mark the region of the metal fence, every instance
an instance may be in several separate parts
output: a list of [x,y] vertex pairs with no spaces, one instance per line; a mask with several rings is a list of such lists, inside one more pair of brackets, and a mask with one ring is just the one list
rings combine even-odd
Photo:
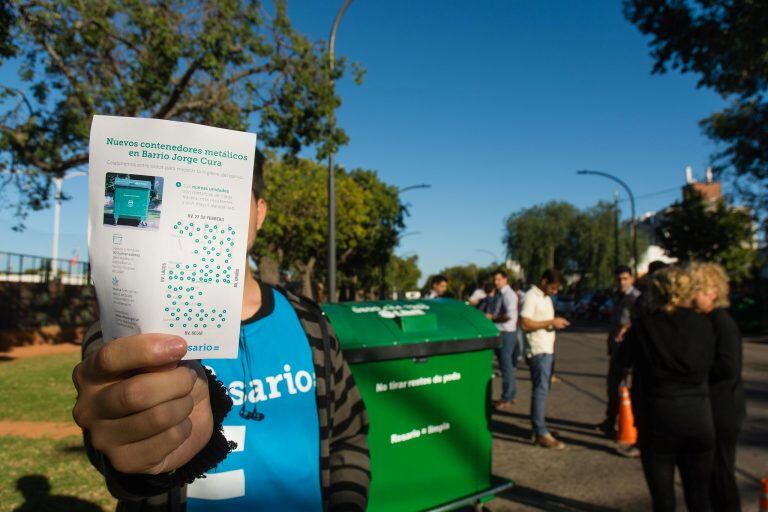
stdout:
[[42,283],[46,284],[57,279],[62,285],[86,286],[91,284],[90,267],[89,262],[63,259],[57,259],[17,253],[0,252],[0,282],[13,283]]

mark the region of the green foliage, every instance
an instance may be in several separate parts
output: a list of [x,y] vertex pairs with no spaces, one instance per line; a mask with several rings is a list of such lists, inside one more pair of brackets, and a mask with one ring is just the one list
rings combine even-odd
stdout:
[[[447,295],[460,300],[465,300],[476,289],[480,287],[486,282],[492,281],[492,274],[499,266],[494,264],[483,267],[473,264],[467,264],[443,268],[439,273],[445,276],[448,280],[448,288]],[[516,280],[516,276],[510,274],[510,281]],[[431,276],[427,281],[427,287],[429,287]]]
[[752,215],[747,210],[730,207],[723,198],[713,203],[704,201],[701,196],[694,194],[685,200],[676,203],[666,211],[656,233],[662,246],[670,255],[682,261],[704,261],[717,262],[724,266],[733,280],[738,282],[750,275],[756,262],[757,255],[754,245],[754,231]]
[[[258,237],[254,252],[259,256],[267,256],[277,262],[279,269],[298,272],[302,277],[302,292],[314,296],[313,285],[318,268],[323,272],[327,248],[327,169],[323,165],[304,159],[268,162],[265,171],[265,194],[269,207],[269,213]],[[389,255],[397,243],[397,235],[403,228],[404,207],[400,204],[397,189],[380,181],[375,172],[357,169],[350,172],[338,168],[335,173],[337,196],[337,235],[338,265],[342,284],[357,289],[368,288],[381,283],[380,269],[387,264]]]
[[[601,202],[594,206],[580,211],[571,204],[563,202],[551,202],[522,210],[509,216],[506,223],[507,230],[504,238],[509,256],[520,263],[529,282],[535,282],[547,267],[555,267],[567,273],[581,276],[577,286],[584,288],[604,288],[612,285],[614,268],[617,263],[625,264],[632,259],[630,226],[626,224],[619,226],[619,254],[616,258],[616,238],[615,211],[611,203]],[[638,254],[642,254],[648,245],[646,236],[638,233]]]
[[570,203],[553,201],[548,203],[531,207],[510,215],[506,221],[506,231],[504,239],[510,257],[518,261],[522,266],[528,280],[536,280],[546,268],[555,267],[564,270],[569,268],[568,261],[571,256],[568,238],[579,211]]
[[768,25],[768,2],[760,0],[625,0],[625,16],[644,34],[652,36],[651,47],[655,73],[666,73],[670,68],[699,75],[698,87],[710,88],[732,103],[729,107],[701,121],[705,133],[721,145],[721,151],[712,156],[718,171],[734,177],[738,191],[757,208],[764,212],[768,204],[768,106],[766,94],[768,86],[768,41],[764,34]]
[[11,55],[20,59],[21,90],[0,84],[0,168],[7,177],[0,185],[17,187],[21,198],[16,211],[21,217],[31,209],[47,208],[51,192],[51,179],[87,162],[87,145],[92,115],[97,114],[172,119],[243,130],[254,114],[259,121],[259,139],[271,148],[286,148],[294,156],[304,147],[315,145],[320,158],[348,140],[343,130],[335,126],[332,114],[341,102],[330,83],[344,75],[345,59],[337,59],[332,73],[324,44],[312,42],[294,29],[287,17],[285,1],[277,0],[271,13],[257,0],[156,0],[145,2],[122,0],[24,0],[1,7],[0,57]]
[[388,263],[386,269],[386,286],[389,291],[397,291],[402,298],[404,291],[412,291],[418,289],[418,281],[421,276],[421,272],[418,266],[418,256],[414,255],[404,258],[393,254]]

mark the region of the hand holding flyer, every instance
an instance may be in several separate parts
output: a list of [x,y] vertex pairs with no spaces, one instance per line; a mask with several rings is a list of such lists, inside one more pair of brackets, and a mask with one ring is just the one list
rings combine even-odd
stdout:
[[249,133],[165,120],[95,116],[91,127],[89,173],[89,251],[104,337],[109,340],[139,333],[161,332],[182,336],[187,342],[189,359],[237,357],[249,215],[256,135]]

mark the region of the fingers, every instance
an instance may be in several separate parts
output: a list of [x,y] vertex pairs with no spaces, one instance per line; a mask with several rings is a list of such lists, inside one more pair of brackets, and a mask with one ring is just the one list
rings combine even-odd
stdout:
[[103,450],[109,446],[118,446],[133,443],[150,438],[181,423],[190,416],[194,408],[194,402],[190,394],[180,398],[163,403],[151,408],[123,418],[112,420],[102,420],[92,429],[91,441],[96,449]]
[[193,430],[193,425],[191,420],[187,418],[180,423],[156,435],[144,440],[110,449],[105,453],[116,470],[125,473],[143,473],[156,474],[166,471],[166,460],[171,453],[182,445],[190,436]]
[[136,370],[163,366],[180,360],[186,353],[187,347],[185,341],[180,337],[163,334],[141,334],[115,340],[106,344],[94,355],[86,359],[76,368],[74,378],[77,387],[82,380],[97,381],[108,381],[119,375]]
[[122,418],[154,407],[162,403],[181,398],[190,394],[197,379],[196,373],[188,368],[183,366],[170,371],[146,373],[141,374],[119,381],[100,390],[93,398],[93,406],[98,412],[97,417],[103,419],[113,419]]

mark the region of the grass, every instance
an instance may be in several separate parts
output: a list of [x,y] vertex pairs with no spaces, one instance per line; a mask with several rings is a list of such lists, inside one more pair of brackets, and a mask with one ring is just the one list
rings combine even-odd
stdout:
[[0,473],[0,511],[53,511],[90,512],[114,510],[115,502],[106,489],[102,476],[89,464],[80,437],[71,437],[60,440],[42,439],[34,440],[16,437],[0,437],[0,465],[3,469]]
[[71,372],[80,359],[79,352],[68,353],[36,357],[32,357],[0,363],[0,388],[4,396],[0,403],[0,417],[4,420],[65,422],[72,421],[71,410],[76,398],[76,393],[71,380]]
[[[106,489],[102,477],[90,464],[83,449],[82,440],[78,435],[59,440],[47,439],[31,439],[0,435],[0,511],[36,512],[55,511],[90,512],[114,510],[115,502]],[[71,381],[72,368],[80,360],[79,353],[69,353],[27,358],[0,363],[0,389],[4,390],[0,404],[0,417],[4,420],[29,421],[71,421],[71,411],[76,394]]]

